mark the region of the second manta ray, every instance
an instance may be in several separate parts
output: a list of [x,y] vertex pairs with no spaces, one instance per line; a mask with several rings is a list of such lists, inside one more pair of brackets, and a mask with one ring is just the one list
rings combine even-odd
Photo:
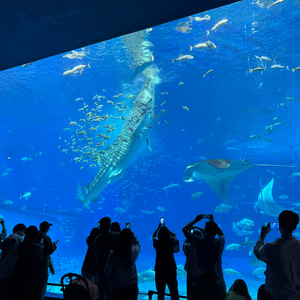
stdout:
[[100,168],[92,182],[84,187],[86,193],[84,197],[82,193],[81,184],[79,183],[77,190],[77,196],[84,207],[90,210],[89,204],[92,202],[97,202],[99,196],[103,189],[112,181],[122,176],[127,166],[139,148],[143,140],[146,139],[149,150],[152,151],[148,139],[148,130],[141,129],[151,125],[150,124],[154,115],[148,112],[149,106],[153,107],[155,104],[155,84],[152,78],[148,78],[144,84],[139,94],[134,102],[133,106],[122,129],[120,136],[115,140],[116,146],[112,147],[107,147],[104,153],[99,153],[99,164]]
[[228,187],[233,178],[242,172],[253,166],[245,160],[216,159],[212,159],[198,162],[187,167],[184,173],[183,178],[184,182],[191,182],[195,180],[204,180],[221,200],[225,203],[227,203]]
[[277,204],[274,200],[272,194],[273,185],[274,181],[273,177],[272,180],[265,186],[261,192],[258,197],[258,201],[254,204],[255,211],[258,212],[257,208],[259,208],[263,214],[273,216],[277,219],[279,215],[283,210],[287,209]]

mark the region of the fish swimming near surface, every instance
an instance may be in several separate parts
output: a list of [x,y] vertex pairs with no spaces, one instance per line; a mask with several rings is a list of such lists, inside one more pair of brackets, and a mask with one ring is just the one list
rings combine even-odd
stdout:
[[274,177],[263,189],[259,194],[258,199],[254,206],[256,213],[258,212],[256,208],[259,208],[263,214],[273,216],[277,218],[282,211],[287,209],[277,204],[274,200],[272,194],[272,190],[274,181]]
[[211,31],[215,31],[219,29],[221,27],[229,21],[226,19],[224,19],[222,20],[215,25],[210,31],[208,30],[206,31],[207,33],[208,36]]
[[195,180],[204,180],[210,187],[217,196],[225,203],[227,203],[228,189],[229,185],[234,177],[253,166],[245,160],[218,159],[212,159],[198,162],[187,167],[184,173],[183,178],[183,182],[191,182]]
[[[92,202],[96,203],[100,194],[108,184],[122,176],[127,166],[141,145],[145,138],[149,149],[151,152],[151,148],[148,137],[148,130],[145,130],[143,135],[140,131],[143,127],[147,127],[151,122],[153,118],[152,114],[146,113],[149,105],[155,106],[155,85],[160,82],[157,78],[148,78],[145,82],[139,94],[134,102],[128,117],[122,128],[121,135],[122,139],[117,138],[117,142],[118,142],[114,148],[108,147],[98,154],[99,161],[98,162],[100,168],[91,183],[84,186],[85,196],[83,195],[80,182],[77,189],[77,197],[84,207],[91,211],[89,205]],[[148,99],[152,99],[151,104]]]

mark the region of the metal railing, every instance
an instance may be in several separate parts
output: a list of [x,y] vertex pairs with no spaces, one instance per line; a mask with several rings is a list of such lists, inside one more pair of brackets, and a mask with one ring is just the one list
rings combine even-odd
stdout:
[[[157,291],[149,290],[148,293],[142,292],[137,293],[140,295],[148,296],[149,298],[149,300],[152,300],[153,295],[157,295],[158,294]],[[61,284],[53,283],[49,283],[46,285],[51,286],[63,287],[62,286]],[[187,299],[187,296],[183,296],[179,295],[179,298],[186,299]],[[171,294],[164,293],[166,294],[163,295],[167,296],[171,296]],[[52,297],[52,299],[56,299],[54,298]]]

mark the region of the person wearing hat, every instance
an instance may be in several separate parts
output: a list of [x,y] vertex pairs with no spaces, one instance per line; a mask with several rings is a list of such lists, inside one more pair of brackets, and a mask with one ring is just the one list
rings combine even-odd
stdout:
[[43,300],[47,288],[48,276],[49,278],[48,268],[51,268],[51,259],[50,255],[57,249],[57,244],[59,240],[52,242],[50,237],[47,234],[50,228],[53,224],[50,223],[46,221],[40,223],[39,230],[40,243],[44,245],[43,252],[43,260],[41,264],[41,265],[38,288],[38,295],[40,300]]

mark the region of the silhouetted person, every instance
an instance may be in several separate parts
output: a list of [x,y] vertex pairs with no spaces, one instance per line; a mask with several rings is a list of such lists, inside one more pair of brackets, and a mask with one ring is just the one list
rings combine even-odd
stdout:
[[121,228],[119,223],[117,222],[113,222],[111,225],[111,232],[116,232],[120,233],[121,232]]
[[[189,241],[190,240],[186,239],[183,245],[183,250],[186,257],[186,262],[184,268],[186,270],[187,274],[187,296],[188,300],[194,300],[193,289],[194,291],[194,282],[196,281],[197,275],[197,266],[196,251],[194,247]],[[200,227],[193,226],[190,231],[190,232],[199,236],[204,236],[205,232],[203,228],[198,228]]]
[[265,286],[267,285],[263,284],[259,287],[257,294],[257,300],[274,300],[273,296],[268,292],[266,292]]
[[[191,227],[201,220],[206,215],[200,214],[191,222],[186,225],[182,230],[186,237],[195,248],[197,260],[197,277],[194,289],[194,299],[205,299],[223,300],[226,296],[226,286],[223,275],[222,264],[222,255],[225,243],[225,237],[222,231],[219,227],[213,220],[213,215],[209,215],[209,221],[205,225],[205,235],[202,237],[195,235],[190,232]],[[220,238],[214,238],[217,233]]]
[[90,233],[90,235],[86,238],[86,242],[88,246],[88,247],[84,261],[82,267],[81,272],[83,276],[89,279],[94,283],[95,283],[95,276],[96,270],[95,265],[96,261],[94,260],[93,259],[92,250],[92,246],[95,240],[99,235],[101,233],[100,224],[100,220],[98,223],[98,227],[93,228]]
[[2,254],[0,262],[0,282],[1,300],[6,300],[9,298],[11,279],[15,265],[17,260],[19,247],[23,240],[22,236],[23,237],[25,233],[26,227],[24,224],[17,224],[13,229],[13,234],[9,235],[8,237],[4,239],[2,247]]
[[234,282],[227,293],[226,298],[226,300],[252,300],[252,299],[249,293],[247,285],[245,281],[241,279],[238,279],[234,281]]
[[26,230],[24,241],[20,245],[19,250],[18,257],[13,273],[11,284],[10,300],[33,300],[38,299],[36,293],[38,289],[37,285],[38,285],[40,270],[43,257],[42,253],[43,249],[43,245],[39,244],[40,239],[38,230],[36,226],[29,226]]
[[138,278],[136,266],[136,261],[139,255],[140,251],[140,246],[139,242],[134,234],[130,229],[126,228],[121,231],[119,236],[118,243],[116,249],[111,251],[108,257],[105,269],[105,276],[109,278],[110,282],[111,296],[111,300],[138,300]]
[[[254,253],[258,259],[263,261],[267,264],[266,273],[265,291],[271,294],[275,300],[287,299],[292,300],[300,299],[300,241],[295,238],[292,234],[299,222],[299,217],[297,213],[287,210],[283,210],[278,217],[279,223],[279,230],[281,234],[281,238],[276,239],[274,242],[268,243],[264,242],[266,236],[270,231],[270,223],[266,226],[262,226],[261,235],[254,248]],[[264,287],[260,289],[263,291]]]
[[39,277],[38,296],[37,300],[43,300],[46,292],[48,279],[49,275],[48,268],[49,268],[51,264],[51,260],[50,255],[57,249],[57,245],[58,241],[52,242],[50,237],[47,234],[50,228],[53,224],[51,224],[46,221],[45,221],[40,224],[39,238],[42,239],[42,244],[44,245],[43,252],[43,259],[41,267],[39,271],[40,271]]
[[96,278],[95,282],[98,286],[99,290],[99,300],[103,300],[110,299],[110,294],[109,279],[104,275],[104,271],[108,256],[111,250],[115,249],[117,245],[119,233],[115,232],[110,232],[111,224],[111,220],[109,217],[105,217],[100,220],[100,224],[101,234],[96,238],[92,247],[92,253],[96,259]]
[[176,269],[177,269],[174,257],[174,250],[176,242],[176,236],[173,232],[169,231],[166,226],[159,223],[159,225],[152,237],[153,241],[153,245],[156,251],[156,256],[154,272],[155,270],[155,281],[158,294],[158,300],[163,300],[165,292],[166,285],[168,285],[170,292],[172,300],[179,300],[178,289],[178,285],[176,273]]
[[[0,218],[0,223],[2,226],[2,232],[0,234],[0,249],[2,249],[2,245],[3,241],[7,234],[6,228],[5,225],[4,219]],[[0,253],[0,257],[1,259],[1,255]]]

